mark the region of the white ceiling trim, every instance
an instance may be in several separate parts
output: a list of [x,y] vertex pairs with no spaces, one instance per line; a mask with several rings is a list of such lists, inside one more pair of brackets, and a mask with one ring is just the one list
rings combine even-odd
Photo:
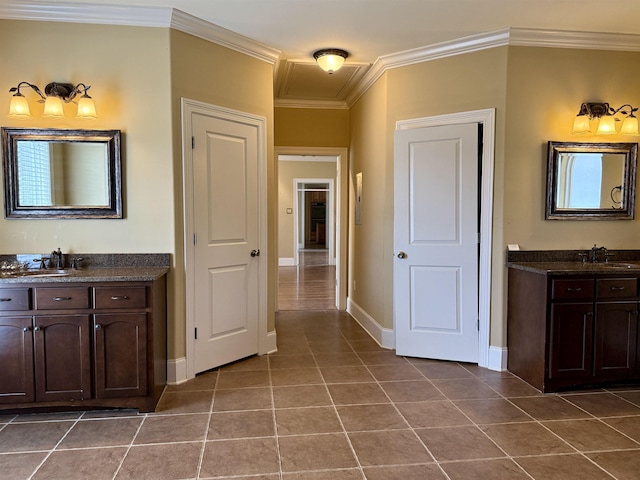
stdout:
[[274,98],[274,107],[296,108],[319,109],[348,109],[349,105],[347,101],[333,100],[309,100],[287,99]]
[[379,57],[347,100],[347,105],[352,106],[387,70],[391,69],[496,47],[509,45],[560,48],[574,48],[629,51],[640,51],[640,35],[530,29],[518,28],[508,28],[500,30],[461,38],[457,40],[439,43],[433,45]]
[[117,25],[158,27],[169,27],[171,20],[171,8],[165,7],[149,7],[110,5],[99,5],[64,3],[49,4],[42,2],[24,2],[16,3],[9,1],[0,3],[0,18],[19,20],[26,20]]
[[152,7],[58,3],[54,5],[39,2],[17,3],[10,1],[6,3],[0,3],[0,18],[18,20],[48,21],[133,26],[173,28],[253,57],[274,65],[282,52],[276,49],[224,28],[198,18],[176,9],[165,7]]

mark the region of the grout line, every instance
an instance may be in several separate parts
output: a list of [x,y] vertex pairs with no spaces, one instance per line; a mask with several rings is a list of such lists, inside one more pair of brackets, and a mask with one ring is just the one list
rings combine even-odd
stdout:
[[[29,480],[31,480],[53,453],[79,421],[83,414],[82,412],[76,419],[73,423],[62,436],[56,444],[47,454],[42,461],[32,473],[29,477]],[[69,420],[61,420],[55,423],[61,423]],[[38,423],[36,422],[27,422],[30,423]],[[21,423],[19,421],[16,425]],[[46,423],[52,423],[51,421]],[[45,423],[44,421],[40,423]]]
[[215,396],[217,389],[218,384],[220,377],[220,369],[218,369],[216,375],[214,387],[211,394],[211,398],[207,417],[207,421],[205,425],[205,429],[204,433],[196,471],[196,479],[199,479],[204,458],[204,455],[207,443],[207,440],[215,403]]
[[113,475],[112,480],[115,480],[124,463],[124,462],[128,455],[143,425],[148,417],[148,414],[144,413],[138,415],[142,416],[142,420],[139,425],[128,446],[127,445],[127,449]]

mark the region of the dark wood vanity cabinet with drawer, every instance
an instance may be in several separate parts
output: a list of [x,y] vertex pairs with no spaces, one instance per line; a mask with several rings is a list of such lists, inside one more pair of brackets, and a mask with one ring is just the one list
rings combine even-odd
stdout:
[[544,392],[611,383],[633,382],[640,381],[640,345],[638,312],[640,301],[637,276],[576,275],[549,276],[522,270],[509,268],[508,315],[508,370]]
[[22,284],[0,285],[0,409],[47,408],[86,408],[103,407],[136,408],[144,412],[154,410],[166,383],[166,298],[165,281],[163,277],[150,282],[118,282],[87,284]]

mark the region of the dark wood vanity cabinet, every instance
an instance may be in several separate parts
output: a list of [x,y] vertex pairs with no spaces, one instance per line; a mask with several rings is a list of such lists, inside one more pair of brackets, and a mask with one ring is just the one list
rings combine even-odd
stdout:
[[74,285],[47,284],[0,287],[0,321],[0,409],[53,407],[57,408],[75,406],[79,408],[108,407],[137,408],[141,411],[153,411],[166,383],[166,298],[164,278],[150,282],[128,282]]
[[509,273],[508,314],[508,370],[544,392],[609,383],[640,381],[640,363],[638,353],[640,346],[638,311],[640,302],[637,276],[567,275],[560,276],[546,275],[510,268]]

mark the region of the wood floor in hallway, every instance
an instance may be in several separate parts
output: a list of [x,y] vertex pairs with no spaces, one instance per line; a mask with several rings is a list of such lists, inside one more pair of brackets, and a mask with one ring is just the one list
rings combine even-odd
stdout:
[[327,265],[327,255],[326,251],[303,251],[299,252],[300,266],[279,267],[278,310],[324,310],[335,309],[336,270],[335,265]]

